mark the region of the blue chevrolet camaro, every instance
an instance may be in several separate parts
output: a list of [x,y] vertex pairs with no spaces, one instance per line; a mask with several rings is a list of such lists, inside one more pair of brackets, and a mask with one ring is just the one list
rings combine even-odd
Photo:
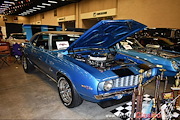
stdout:
[[[131,94],[134,88],[136,88],[140,81],[144,85],[155,79],[157,72],[157,68],[152,64],[146,61],[120,52],[112,48],[112,46],[129,36],[130,36],[136,32],[142,30],[145,26],[142,24],[132,20],[108,20],[106,21],[101,21],[84,33],[79,32],[57,31],[53,31],[41,32],[36,34],[31,38],[30,42],[25,44],[23,52],[23,68],[26,73],[31,72],[35,68],[39,69],[54,81],[57,83],[58,88],[60,97],[62,102],[65,106],[70,108],[75,107],[81,104],[83,100],[87,100],[93,102],[99,102],[114,99],[120,99],[124,96]],[[143,81],[139,80],[140,76],[143,77]]]

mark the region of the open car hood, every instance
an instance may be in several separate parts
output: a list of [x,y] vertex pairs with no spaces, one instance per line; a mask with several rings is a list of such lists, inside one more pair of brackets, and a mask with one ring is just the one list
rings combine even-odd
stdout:
[[120,41],[125,39],[125,38],[130,36],[135,33],[145,28],[146,26],[140,23],[133,20],[102,20],[88,30],[78,39],[70,45],[67,49],[68,50],[86,48],[108,48],[113,45]]

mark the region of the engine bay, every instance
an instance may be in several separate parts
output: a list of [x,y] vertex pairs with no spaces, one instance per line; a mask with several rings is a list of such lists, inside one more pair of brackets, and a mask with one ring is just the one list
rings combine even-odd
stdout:
[[157,49],[153,48],[155,49],[151,48],[140,48],[142,49],[138,49],[137,51],[150,54],[159,56],[165,58],[171,58],[180,57],[180,55],[176,53],[171,52],[167,52],[163,50]]
[[[145,46],[147,47],[143,47],[137,40],[132,38],[129,38],[125,40],[120,42],[120,43],[123,48],[123,49],[130,50],[136,50],[136,51],[145,53],[159,56],[165,58],[171,58],[180,57],[180,55],[179,54],[174,52],[170,52],[163,50],[159,46],[155,45],[151,45],[149,44]],[[118,45],[120,44],[115,45],[118,47],[116,48],[122,48]]]
[[81,61],[97,69],[102,72],[108,70],[113,70],[118,69],[122,67],[128,66],[136,64],[137,63],[132,60],[128,58],[121,57],[120,55],[115,52],[107,51],[108,50],[104,51],[99,50],[97,51],[86,52],[71,54],[71,58],[72,57],[77,60],[80,61]]

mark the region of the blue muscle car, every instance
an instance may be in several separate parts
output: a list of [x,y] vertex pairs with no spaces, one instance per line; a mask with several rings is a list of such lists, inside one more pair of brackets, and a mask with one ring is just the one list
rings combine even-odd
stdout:
[[[143,85],[148,83],[154,79],[157,73],[157,68],[152,64],[148,62],[129,55],[126,55],[110,47],[138,31],[143,29],[145,26],[142,24],[132,20],[109,20],[107,21],[101,21],[91,28],[84,33],[78,32],[56,31],[52,31],[40,32],[36,34],[31,38],[30,42],[25,44],[23,52],[24,54],[22,59],[23,61],[23,68],[26,73],[31,72],[35,68],[39,69],[54,81],[57,83],[58,88],[60,97],[62,102],[65,106],[70,108],[75,107],[81,104],[83,100],[87,100],[93,102],[99,102],[108,100],[113,99],[120,99],[124,96],[131,94],[134,88],[136,88],[141,81]],[[140,76],[143,76],[143,81],[139,80]]]

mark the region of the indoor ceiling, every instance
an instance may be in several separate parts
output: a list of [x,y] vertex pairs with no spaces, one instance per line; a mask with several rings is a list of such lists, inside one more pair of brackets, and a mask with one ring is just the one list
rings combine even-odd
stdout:
[[30,16],[47,11],[58,8],[59,7],[61,7],[69,4],[74,3],[81,1],[82,0],[7,0],[3,1],[1,0],[0,3],[0,14],[7,15],[15,15],[26,16]]

